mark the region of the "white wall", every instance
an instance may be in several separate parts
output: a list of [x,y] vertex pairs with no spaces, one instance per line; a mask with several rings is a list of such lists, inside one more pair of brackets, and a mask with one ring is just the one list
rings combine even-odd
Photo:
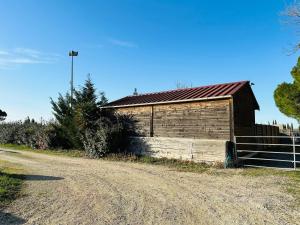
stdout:
[[224,162],[225,158],[225,148],[226,140],[199,139],[181,138],[154,137],[131,137],[131,143],[130,150],[137,154],[146,155],[159,158],[165,157],[168,158],[172,158],[184,160],[191,160],[197,162],[204,162],[202,161],[210,162],[214,162],[219,161]]

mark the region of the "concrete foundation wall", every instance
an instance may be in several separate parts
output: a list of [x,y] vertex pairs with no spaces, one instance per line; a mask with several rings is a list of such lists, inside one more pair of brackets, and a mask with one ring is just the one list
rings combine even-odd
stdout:
[[223,162],[225,159],[225,148],[226,140],[199,139],[181,138],[154,137],[132,137],[130,150],[134,153],[144,155],[160,158],[164,157],[185,160],[191,160],[197,162],[214,162],[219,161]]

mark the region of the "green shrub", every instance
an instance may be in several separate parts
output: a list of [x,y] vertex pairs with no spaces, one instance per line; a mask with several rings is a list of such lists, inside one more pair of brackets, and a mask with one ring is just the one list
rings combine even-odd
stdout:
[[28,118],[24,122],[20,121],[0,124],[0,144],[15,144],[28,146],[34,149],[70,149],[85,150],[88,156],[94,158],[98,158],[110,153],[115,153],[126,152],[126,148],[128,144],[128,139],[133,123],[131,119],[125,116],[117,115],[111,110],[104,110],[100,107],[108,102],[103,92],[98,94],[89,76],[83,87],[78,90],[74,90],[74,95],[72,98],[68,92],[64,95],[60,94],[56,101],[51,99],[52,110],[55,118],[55,122],[43,123],[38,123]]
[[82,137],[84,148],[86,152],[86,155],[92,158],[97,158],[102,157],[110,153],[123,153],[127,151],[127,147],[129,143],[129,138],[130,132],[129,125],[129,121],[128,117],[116,115],[112,113],[110,116],[103,117],[95,122],[91,128],[87,129]]
[[34,149],[45,149],[50,147],[50,140],[49,135],[52,130],[51,124],[46,124],[38,123],[32,120],[26,119],[24,122],[20,121],[14,122],[0,123],[0,144],[12,144],[25,145],[30,147]]

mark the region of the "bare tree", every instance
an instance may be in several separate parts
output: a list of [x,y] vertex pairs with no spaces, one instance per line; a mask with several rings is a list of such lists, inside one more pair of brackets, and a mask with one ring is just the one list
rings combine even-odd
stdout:
[[[300,0],[296,0],[291,4],[286,6],[285,10],[281,13],[283,19],[283,23],[287,25],[292,26],[295,30],[298,37],[300,33]],[[291,49],[288,50],[288,54],[293,54],[299,50],[300,48],[300,41],[298,41],[298,43],[292,45]]]
[[177,90],[178,89],[192,88],[193,86],[193,85],[191,82],[190,86],[184,83],[177,81],[176,86]]

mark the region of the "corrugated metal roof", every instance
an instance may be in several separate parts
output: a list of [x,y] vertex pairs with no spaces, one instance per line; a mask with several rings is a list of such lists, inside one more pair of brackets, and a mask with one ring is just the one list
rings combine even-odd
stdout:
[[249,81],[240,81],[238,82],[228,83],[197,87],[193,88],[176,89],[174,90],[160,92],[150,93],[135,95],[128,96],[115,101],[112,101],[103,107],[119,107],[139,105],[155,104],[170,103],[190,101],[194,101],[208,99],[213,99],[231,97],[243,87],[246,85],[249,85]]

